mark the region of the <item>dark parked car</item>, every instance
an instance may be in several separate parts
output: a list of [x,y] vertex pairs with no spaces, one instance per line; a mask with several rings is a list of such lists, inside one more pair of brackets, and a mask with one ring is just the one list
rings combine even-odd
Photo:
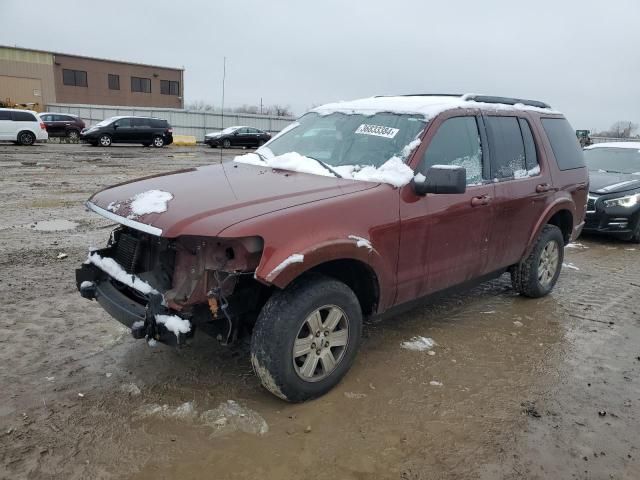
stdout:
[[495,97],[450,95],[379,97],[326,105],[312,110],[262,148],[229,161],[120,184],[94,194],[86,204],[90,210],[120,224],[111,234],[106,248],[92,252],[76,272],[77,287],[83,297],[97,300],[106,311],[131,329],[133,337],[181,345],[197,328],[228,344],[251,334],[251,362],[264,387],[287,401],[302,401],[320,396],[336,385],[352,365],[361,339],[363,319],[415,305],[415,300],[456,287],[467,286],[510,272],[514,291],[532,299],[549,294],[560,276],[565,246],[582,232],[589,178],[574,130],[563,115],[541,102]]
[[41,113],[40,117],[44,123],[49,136],[50,137],[68,137],[69,139],[76,140],[80,138],[80,133],[85,127],[85,122],[77,116],[69,114],[63,114],[47,112],[48,113]]
[[603,233],[611,235],[621,239],[640,243],[640,142],[613,142],[596,144],[586,148],[584,152],[585,160],[590,172],[590,185],[586,217],[585,232]]
[[271,139],[271,134],[255,128],[242,126],[233,126],[225,129],[219,132],[210,133],[205,136],[204,143],[212,147],[217,147],[221,146],[225,148],[238,147],[259,147]]
[[81,139],[93,145],[99,145],[107,147],[114,143],[140,143],[145,146],[161,147],[173,143],[173,129],[166,120],[148,117],[126,116],[118,116],[109,118],[100,122],[94,126],[81,132]]

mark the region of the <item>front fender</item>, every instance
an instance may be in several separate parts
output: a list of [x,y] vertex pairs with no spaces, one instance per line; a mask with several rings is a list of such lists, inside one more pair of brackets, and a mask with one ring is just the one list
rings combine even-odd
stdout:
[[361,262],[370,267],[377,278],[380,289],[379,305],[386,305],[390,298],[389,288],[382,288],[393,284],[393,273],[391,268],[386,265],[382,256],[366,238],[354,235],[350,235],[343,238],[328,240],[315,244],[311,244],[293,251],[289,249],[281,248],[269,255],[266,248],[264,252],[261,261],[255,273],[255,278],[263,283],[283,288],[300,275],[319,265],[336,260],[353,260]]

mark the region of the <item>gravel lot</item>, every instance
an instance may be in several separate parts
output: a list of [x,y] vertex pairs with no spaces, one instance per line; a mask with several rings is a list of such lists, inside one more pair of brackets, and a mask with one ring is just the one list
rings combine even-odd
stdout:
[[[400,316],[366,325],[364,342],[353,369],[336,389],[321,399],[301,405],[287,405],[262,390],[251,370],[246,347],[224,348],[206,336],[197,336],[191,345],[180,350],[138,342],[96,305],[78,297],[74,282],[74,268],[85,259],[88,245],[104,245],[112,225],[84,209],[83,202],[96,189],[140,176],[219,161],[222,152],[204,147],[151,149],[121,146],[102,149],[79,145],[37,145],[28,149],[5,144],[0,145],[2,209],[0,216],[0,299],[0,478],[59,479],[116,478],[155,479],[237,478],[390,479],[567,479],[640,479],[640,246],[599,238],[584,238],[566,251],[566,266],[552,295],[536,301],[515,296],[506,276],[461,295],[444,298]],[[401,343],[417,335],[435,339],[434,353],[401,349]],[[238,152],[224,151],[225,160]]]

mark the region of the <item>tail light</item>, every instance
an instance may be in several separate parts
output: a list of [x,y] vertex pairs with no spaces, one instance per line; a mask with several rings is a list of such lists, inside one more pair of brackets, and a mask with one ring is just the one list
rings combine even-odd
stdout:
[[168,128],[170,129],[167,129],[167,133],[171,134],[173,133],[173,129],[172,128]]
[[41,122],[40,123],[40,127],[42,130],[46,130],[46,128],[45,123]]

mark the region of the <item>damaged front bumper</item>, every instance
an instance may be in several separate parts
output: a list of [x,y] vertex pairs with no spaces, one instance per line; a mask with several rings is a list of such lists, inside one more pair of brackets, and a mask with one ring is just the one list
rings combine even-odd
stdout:
[[[108,274],[96,266],[90,263],[84,263],[76,272],[76,283],[81,296],[90,300],[96,299],[104,310],[121,323],[130,329],[134,338],[141,339],[152,339],[170,345],[183,345],[194,333],[194,326],[189,322],[189,331],[185,333],[171,331],[162,323],[157,320],[159,315],[161,319],[167,316],[177,317],[183,321],[190,321],[165,307],[162,294],[158,293],[139,294],[140,298],[132,299],[127,293],[127,288],[116,281]],[[109,253],[109,249],[95,251],[98,254]]]

